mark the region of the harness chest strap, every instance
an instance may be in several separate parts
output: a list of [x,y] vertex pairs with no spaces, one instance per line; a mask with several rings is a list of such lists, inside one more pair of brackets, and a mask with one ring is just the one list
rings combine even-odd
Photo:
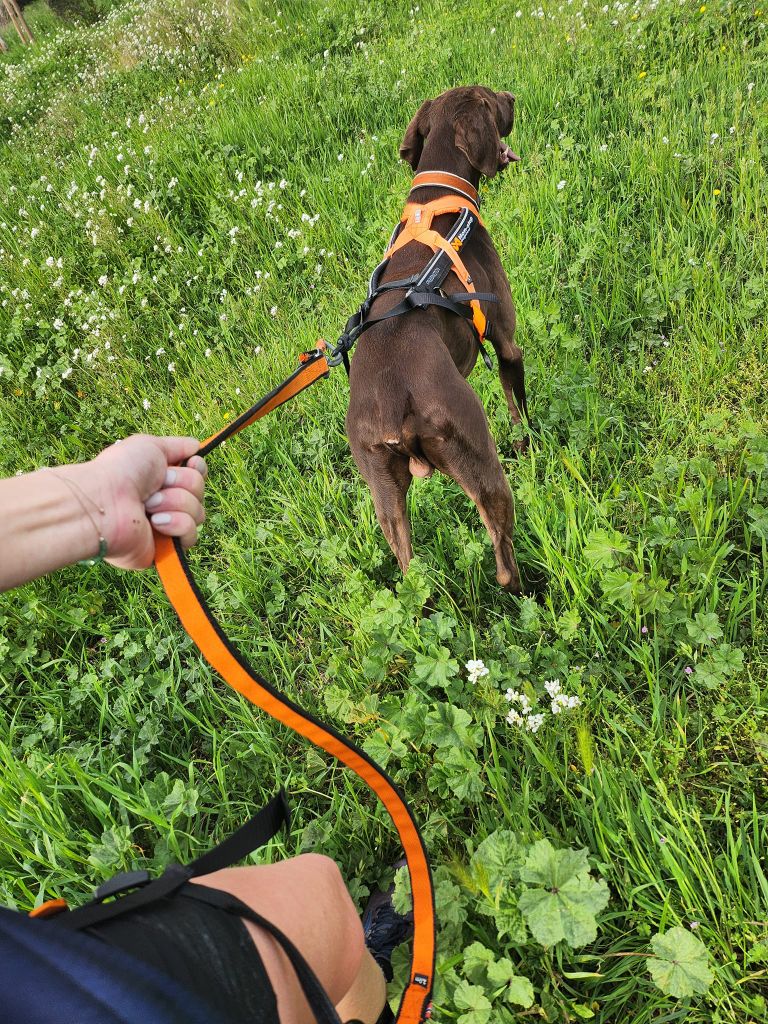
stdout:
[[[386,260],[410,242],[416,241],[429,247],[435,253],[439,248],[450,258],[454,272],[469,293],[476,291],[469,272],[458,254],[463,244],[457,239],[451,244],[439,233],[431,229],[432,222],[435,217],[447,213],[460,212],[467,208],[482,223],[479,212],[473,202],[459,202],[453,197],[449,196],[423,205],[409,202],[404,209],[401,221],[404,225],[393,244],[389,247],[384,256]],[[471,300],[472,319],[481,343],[484,339],[487,328],[487,320],[477,300]]]

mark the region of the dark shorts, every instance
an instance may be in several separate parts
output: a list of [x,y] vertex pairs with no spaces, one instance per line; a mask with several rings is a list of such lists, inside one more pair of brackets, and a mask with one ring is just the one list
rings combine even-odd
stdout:
[[213,1004],[224,1018],[235,1024],[278,1024],[276,998],[259,953],[242,919],[233,914],[177,893],[171,898],[163,898],[147,906],[96,924],[86,929],[87,933],[111,946],[121,949],[174,979],[205,1003]]

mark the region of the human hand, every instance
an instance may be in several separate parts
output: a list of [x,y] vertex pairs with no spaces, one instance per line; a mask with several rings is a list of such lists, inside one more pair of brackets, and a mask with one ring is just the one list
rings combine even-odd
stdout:
[[[202,501],[207,467],[203,459],[195,454],[201,445],[193,438],[134,435],[107,448],[87,465],[95,492],[100,495],[106,518],[104,529],[108,544],[106,561],[121,568],[144,569],[153,563],[155,551],[153,532],[180,538],[185,549],[196,542],[198,526],[206,519]],[[186,467],[179,465],[189,459]]]

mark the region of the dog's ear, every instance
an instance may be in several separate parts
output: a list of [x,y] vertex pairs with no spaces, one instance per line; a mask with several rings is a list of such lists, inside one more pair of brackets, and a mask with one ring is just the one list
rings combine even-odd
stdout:
[[498,110],[498,121],[499,133],[502,137],[508,135],[512,130],[514,122],[515,96],[510,92],[500,92],[496,94]]
[[473,168],[488,178],[494,177],[499,169],[500,137],[495,117],[490,104],[484,97],[479,100],[473,98],[462,103],[454,115],[455,145],[466,156]]
[[422,104],[408,126],[399,150],[400,157],[416,171],[422,152],[424,139],[429,131],[429,123],[428,114],[432,100],[426,100]]

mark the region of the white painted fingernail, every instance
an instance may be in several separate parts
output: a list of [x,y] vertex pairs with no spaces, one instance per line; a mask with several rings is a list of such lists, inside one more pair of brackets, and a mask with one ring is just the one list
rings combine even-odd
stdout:
[[177,477],[177,473],[176,469],[170,468],[166,471],[164,486],[169,486],[173,485],[176,481]]
[[161,503],[163,499],[163,495],[162,492],[154,492],[145,502],[145,508],[151,508],[155,507]]
[[166,525],[170,523],[172,516],[168,513],[157,513],[151,516],[151,520],[152,524],[158,526],[162,525]]

